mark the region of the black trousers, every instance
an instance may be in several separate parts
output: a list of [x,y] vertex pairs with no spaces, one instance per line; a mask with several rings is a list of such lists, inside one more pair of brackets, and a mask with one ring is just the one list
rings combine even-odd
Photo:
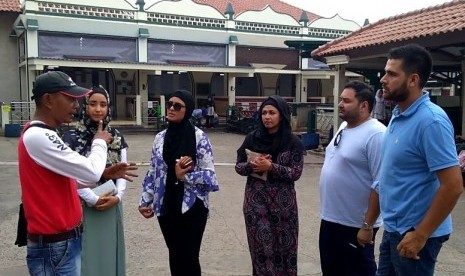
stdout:
[[178,214],[162,216],[158,217],[158,221],[167,246],[169,251],[169,260],[171,275],[174,276],[201,276],[201,269],[199,259],[199,255],[201,243],[207,220],[208,214],[208,209],[206,208],[201,200],[197,199],[194,205],[184,214]]
[[[320,259],[323,276],[374,276],[377,269],[374,254],[374,244],[368,244],[363,247],[358,244],[357,239],[357,234],[360,228],[351,227],[323,220],[321,220],[319,239]],[[379,228],[373,229],[373,243],[377,232]]]

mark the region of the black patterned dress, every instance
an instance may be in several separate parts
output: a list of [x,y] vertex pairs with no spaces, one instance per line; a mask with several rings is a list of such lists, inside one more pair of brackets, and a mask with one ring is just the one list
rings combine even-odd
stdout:
[[290,147],[285,151],[278,153],[274,159],[266,181],[249,175],[253,169],[247,161],[244,143],[238,150],[238,157],[236,165],[236,173],[247,177],[243,209],[250,253],[253,267],[253,275],[297,275],[298,222],[298,212],[294,182],[300,178],[303,167],[303,153],[300,141],[295,135],[293,141],[289,141]]

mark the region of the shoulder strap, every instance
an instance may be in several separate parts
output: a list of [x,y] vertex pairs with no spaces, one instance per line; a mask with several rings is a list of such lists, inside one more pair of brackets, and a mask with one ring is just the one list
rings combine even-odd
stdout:
[[31,124],[26,128],[22,131],[24,132],[28,129],[32,127],[38,127],[48,129],[56,132],[57,131],[56,129],[49,126],[43,123],[38,123],[34,124]]

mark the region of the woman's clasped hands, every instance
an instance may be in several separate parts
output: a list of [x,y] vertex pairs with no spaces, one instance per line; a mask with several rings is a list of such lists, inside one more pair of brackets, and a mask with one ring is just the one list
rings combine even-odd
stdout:
[[272,165],[272,159],[271,155],[267,154],[260,155],[262,156],[257,157],[250,161],[250,163],[253,169],[253,172],[260,173],[266,172],[270,170]]

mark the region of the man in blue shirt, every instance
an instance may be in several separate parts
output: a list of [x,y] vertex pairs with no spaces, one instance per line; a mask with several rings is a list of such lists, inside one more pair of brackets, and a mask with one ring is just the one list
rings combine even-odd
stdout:
[[463,190],[461,173],[455,147],[453,127],[445,112],[441,108],[430,101],[428,92],[423,90],[432,70],[432,58],[428,51],[420,46],[412,44],[392,49],[389,53],[384,75],[381,80],[385,99],[395,101],[397,105],[392,112],[392,117],[385,134],[379,188],[379,199],[385,230],[380,248],[380,257],[377,275],[433,275],[438,253],[452,231],[452,223],[450,214]]

